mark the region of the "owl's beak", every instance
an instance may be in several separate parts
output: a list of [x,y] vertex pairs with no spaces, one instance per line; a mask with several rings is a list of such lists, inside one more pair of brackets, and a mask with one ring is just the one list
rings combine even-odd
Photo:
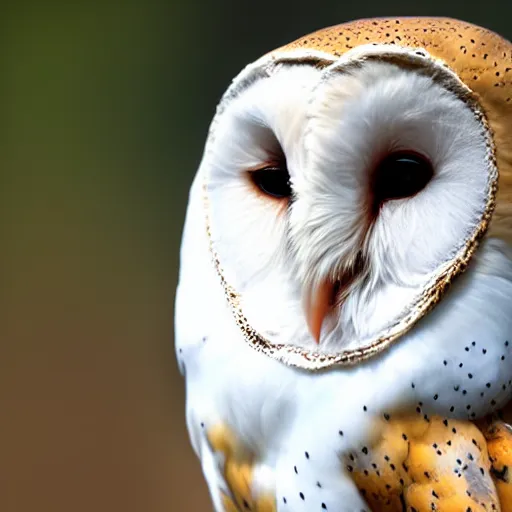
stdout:
[[305,305],[305,314],[308,327],[310,332],[317,344],[319,344],[322,327],[325,319],[332,307],[333,303],[333,298],[335,294],[335,284],[328,280],[325,280],[314,289],[309,292],[306,298]]
[[334,308],[340,308],[343,304],[352,285],[367,269],[367,264],[363,254],[360,250],[339,277],[335,280],[326,278],[314,287],[310,288],[305,295],[305,315],[308,327],[310,332],[317,344],[319,344],[323,324],[326,318]]

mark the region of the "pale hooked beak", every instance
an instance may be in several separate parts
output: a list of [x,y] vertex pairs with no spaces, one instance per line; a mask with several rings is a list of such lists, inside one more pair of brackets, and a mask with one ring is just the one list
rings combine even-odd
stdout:
[[365,272],[366,265],[361,251],[359,251],[350,266],[341,274],[337,280],[327,278],[323,279],[320,283],[308,290],[305,299],[305,315],[307,324],[310,332],[317,344],[319,344],[323,324],[326,318],[334,308],[341,307],[351,286],[359,276]]
[[322,327],[325,319],[333,307],[336,293],[337,284],[331,281],[326,279],[308,293],[305,303],[305,315],[307,324],[310,332],[317,344],[319,344]]

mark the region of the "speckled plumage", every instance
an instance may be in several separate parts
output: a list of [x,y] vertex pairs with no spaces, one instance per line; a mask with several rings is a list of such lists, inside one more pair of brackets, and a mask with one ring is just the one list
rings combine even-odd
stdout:
[[[211,128],[204,158],[192,187],[183,240],[176,308],[176,344],[179,363],[187,383],[187,423],[194,449],[199,456],[216,511],[401,511],[512,511],[512,485],[507,471],[512,460],[510,419],[495,416],[508,406],[512,393],[512,151],[512,44],[480,27],[450,19],[392,18],[358,21],[315,32],[273,52],[254,65],[255,76],[242,73],[222,100]],[[482,110],[479,133],[469,115],[461,135],[449,130],[446,137],[461,138],[489,133],[493,143],[475,149],[474,158],[481,158],[482,176],[490,172],[488,181],[477,175],[478,165],[460,160],[476,190],[491,181],[494,161],[499,172],[496,208],[488,211],[482,205],[494,194],[484,190],[459,208],[477,206],[483,212],[468,218],[462,242],[467,242],[473,231],[483,225],[484,240],[471,251],[468,269],[449,282],[450,287],[435,299],[436,307],[426,309],[391,343],[365,360],[355,358],[350,366],[335,366],[312,373],[300,359],[273,356],[273,349],[256,351],[233,318],[228,302],[235,299],[243,319],[248,309],[248,326],[283,345],[279,314],[272,316],[287,296],[281,289],[301,272],[293,270],[291,278],[280,268],[279,258],[299,258],[286,244],[267,261],[265,246],[275,243],[269,235],[251,233],[255,222],[288,235],[297,232],[285,225],[294,210],[255,196],[243,180],[243,173],[266,158],[258,146],[251,150],[253,132],[268,122],[285,153],[297,191],[296,204],[308,201],[308,172],[328,173],[329,166],[312,166],[314,150],[332,147],[329,112],[336,108],[337,65],[349,77],[346,54],[376,43],[381,53],[388,47],[400,50],[399,68],[385,61],[375,67],[366,57],[358,64],[348,85],[341,115],[352,100],[357,110],[375,75],[382,83],[405,87],[416,71],[408,69],[406,52],[429,52],[419,61],[439,63],[440,69],[427,77],[441,76],[441,87],[448,86],[441,67],[456,76]],[[347,353],[352,347],[330,339],[326,352],[320,342],[319,353]],[[430,116],[429,84],[424,79],[425,95],[418,99],[418,111]],[[235,128],[247,109],[257,121],[245,130]],[[454,115],[467,107],[455,98],[446,100]],[[296,316],[293,304],[277,312],[290,322]],[[394,300],[394,287],[384,294],[379,312]],[[247,93],[266,81],[269,85],[244,103]],[[236,224],[252,211],[257,214],[235,231]],[[375,270],[386,262],[370,254]],[[274,59],[289,59],[291,64],[271,66]],[[305,137],[300,127],[307,126],[317,138]],[[443,234],[440,226],[439,237],[456,236],[455,228]],[[294,348],[308,349],[310,341],[306,338]],[[410,92],[406,90],[391,101],[401,102]],[[252,289],[257,275],[264,290]],[[364,93],[351,99],[351,92],[360,88]],[[371,106],[378,114],[383,99]],[[451,252],[439,261],[453,261]],[[316,213],[314,200],[307,215]],[[255,131],[261,141],[270,137]],[[417,255],[436,244],[426,244]],[[218,269],[211,260],[213,247]],[[358,144],[349,144],[342,154]],[[234,209],[223,212],[234,201]]]

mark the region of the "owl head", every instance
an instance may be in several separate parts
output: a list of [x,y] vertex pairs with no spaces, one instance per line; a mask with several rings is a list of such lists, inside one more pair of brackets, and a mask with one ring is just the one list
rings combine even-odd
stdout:
[[[512,219],[512,45],[491,31],[452,19],[432,18],[388,18],[358,21],[321,30],[274,51],[246,67],[231,84],[220,103],[212,123],[197,178],[202,190],[202,227],[207,235],[212,265],[245,342],[282,362],[309,369],[354,363],[379,354],[415,326],[433,307],[444,303],[460,276],[492,268],[493,250],[511,259]],[[488,305],[482,303],[481,320],[485,321]]]

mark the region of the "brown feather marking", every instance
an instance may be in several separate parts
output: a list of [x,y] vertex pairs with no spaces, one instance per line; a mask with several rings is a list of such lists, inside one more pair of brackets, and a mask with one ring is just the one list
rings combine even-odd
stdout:
[[208,430],[207,436],[211,449],[224,455],[223,476],[231,496],[221,491],[221,495],[225,512],[246,512],[250,510],[254,512],[276,512],[275,497],[267,494],[257,494],[253,492],[253,482],[255,459],[255,454],[251,452],[238,441],[232,431],[225,424],[218,424]]
[[397,416],[378,423],[376,436],[372,445],[367,447],[368,456],[348,454],[345,462],[353,468],[352,477],[373,511],[394,512],[410,511],[425,512],[433,510],[445,512],[461,512],[469,509],[473,512],[500,510],[498,498],[491,473],[491,465],[487,451],[486,441],[481,431],[472,422],[451,420],[439,417],[427,417],[419,413],[417,416]]
[[497,490],[500,500],[502,512],[512,512],[512,427],[508,424],[500,420],[494,420],[484,432],[486,438],[489,455],[492,464],[491,471]]

